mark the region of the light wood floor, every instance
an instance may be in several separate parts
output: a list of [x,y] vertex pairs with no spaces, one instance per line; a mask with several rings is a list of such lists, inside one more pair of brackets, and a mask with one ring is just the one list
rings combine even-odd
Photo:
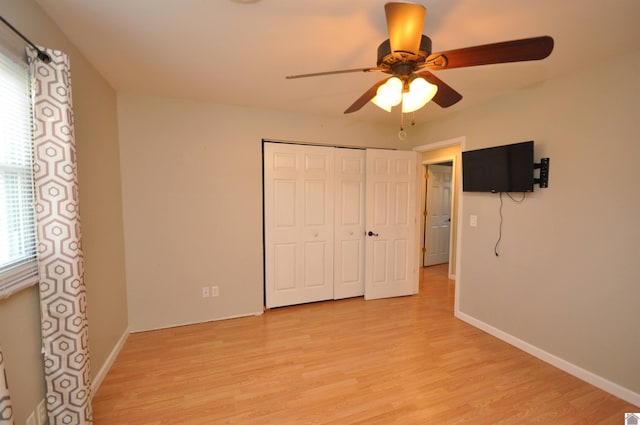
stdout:
[[448,278],[449,263],[420,268],[420,294],[432,303],[453,313],[454,309],[455,291],[455,281]]
[[315,424],[511,424],[623,424],[625,412],[639,412],[640,408],[626,403],[454,318],[446,300],[426,296],[423,289],[422,295],[366,302],[361,298],[276,309],[266,312],[263,316],[235,319],[131,335],[94,399],[94,425]]

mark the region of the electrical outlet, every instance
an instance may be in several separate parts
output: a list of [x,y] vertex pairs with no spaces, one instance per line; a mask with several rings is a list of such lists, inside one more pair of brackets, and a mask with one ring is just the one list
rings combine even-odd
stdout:
[[36,411],[36,413],[38,425],[46,425],[47,423],[47,413],[45,399],[42,399],[38,405]]
[[210,295],[210,290],[208,286],[204,286],[206,287],[202,287],[202,292],[201,294],[202,298],[208,298]]
[[219,295],[219,287],[217,286],[212,286],[211,289],[211,296],[214,297],[218,297]]
[[36,419],[35,412],[32,412],[28,417],[26,421],[26,425],[38,425],[36,421]]

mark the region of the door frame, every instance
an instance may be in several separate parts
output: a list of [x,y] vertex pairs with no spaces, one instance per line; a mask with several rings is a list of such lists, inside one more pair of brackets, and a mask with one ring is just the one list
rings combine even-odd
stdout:
[[[456,182],[455,177],[458,167],[463,165],[453,157],[445,154],[445,156],[426,161],[422,160],[419,162],[424,166],[433,163],[448,161],[453,160],[453,183],[452,197],[454,192],[457,197],[457,205],[458,211],[456,215],[452,215],[452,226],[455,219],[456,231],[456,241],[450,240],[450,258],[455,246],[455,271],[451,270],[451,263],[449,267],[449,275],[456,280],[455,288],[454,315],[458,315],[460,302],[460,289],[463,284],[461,272],[462,246],[461,242],[463,229],[463,205],[462,188],[460,187],[456,190]],[[413,150],[421,153],[423,152],[434,151],[453,146],[460,146],[461,152],[465,150],[466,140],[466,136],[462,136],[454,138],[447,139],[432,143],[414,147]]]

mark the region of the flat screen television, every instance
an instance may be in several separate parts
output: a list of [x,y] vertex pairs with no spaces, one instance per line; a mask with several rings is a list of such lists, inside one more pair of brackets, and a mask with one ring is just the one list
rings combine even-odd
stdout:
[[532,192],[534,184],[534,160],[533,156],[534,146],[534,141],[527,141],[513,144],[462,152],[463,188],[464,192]]

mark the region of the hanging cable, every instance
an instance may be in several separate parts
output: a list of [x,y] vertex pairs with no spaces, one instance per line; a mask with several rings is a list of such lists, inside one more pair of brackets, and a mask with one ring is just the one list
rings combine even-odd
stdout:
[[10,29],[33,48],[37,51],[37,57],[44,63],[51,63],[51,57],[45,52],[39,48],[12,25],[1,16],[0,15],[0,20]]
[[499,256],[498,249],[502,236],[502,232],[503,216],[502,211],[503,203],[502,192],[500,192],[499,195],[500,202],[499,213],[500,220],[499,223],[499,236],[494,247],[494,253],[497,258]]
[[520,199],[516,199],[508,192],[506,192],[507,196],[513,201],[517,203],[521,203],[525,200],[526,196],[526,192],[523,192],[522,194],[522,198]]
[[[502,212],[503,204],[503,197],[502,199],[503,192],[499,192],[499,197],[500,201],[499,214],[500,219],[499,224],[499,234],[498,239],[494,247],[494,253],[497,258],[499,256],[498,247],[501,241],[502,235],[503,216]],[[517,203],[522,203],[526,198],[526,192],[523,191],[522,198],[518,199],[514,198],[509,192],[505,192],[509,198],[513,201]]]

